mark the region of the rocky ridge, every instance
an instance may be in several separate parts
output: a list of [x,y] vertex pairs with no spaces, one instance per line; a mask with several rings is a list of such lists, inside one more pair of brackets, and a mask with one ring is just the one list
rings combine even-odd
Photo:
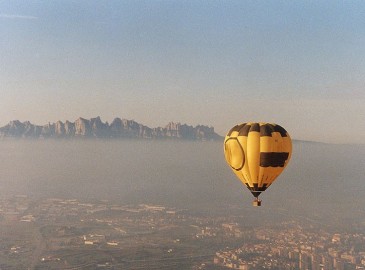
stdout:
[[169,139],[196,140],[204,141],[207,140],[220,140],[223,138],[215,132],[213,127],[199,125],[195,127],[184,124],[171,122],[165,127],[151,128],[131,120],[116,118],[110,123],[101,121],[100,117],[92,118],[89,120],[80,117],[74,122],[65,122],[59,121],[41,126],[32,124],[28,121],[24,122],[17,120],[12,121],[8,124],[0,128],[0,138],[39,138],[128,138],[151,139]]

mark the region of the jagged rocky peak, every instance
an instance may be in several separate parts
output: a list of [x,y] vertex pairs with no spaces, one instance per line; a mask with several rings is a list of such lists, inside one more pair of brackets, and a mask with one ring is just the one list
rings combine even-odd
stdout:
[[170,122],[166,127],[166,136],[176,138],[180,138],[182,137],[180,131],[181,124],[180,123]]
[[164,127],[151,128],[132,120],[116,118],[110,123],[102,121],[99,116],[89,120],[81,117],[73,122],[66,120],[65,123],[59,121],[41,126],[35,125],[27,121],[22,123],[18,120],[11,121],[5,126],[0,128],[0,138],[10,137],[35,138],[94,138],[128,138],[151,139],[166,139],[205,140],[219,140],[223,138],[214,132],[214,128],[201,125],[195,127],[177,122],[170,122]]
[[105,124],[101,121],[101,120],[100,116],[95,117],[97,118],[91,118],[90,121],[91,126],[101,126]]
[[63,122],[59,121],[58,120],[55,124],[55,134],[58,136],[65,136],[66,134],[65,124]]
[[64,127],[65,127],[65,135],[68,136],[74,136],[75,132],[75,124],[66,120]]
[[121,125],[122,121],[119,117],[118,117],[114,118],[114,119],[111,123],[111,125],[119,125],[117,124]]
[[122,126],[122,120],[120,118],[116,118],[111,122],[110,127],[110,132],[112,137],[120,137],[120,135],[122,131],[123,127]]
[[107,122],[105,123],[102,122],[99,116],[98,117],[90,119],[90,123],[92,135],[95,137],[106,137],[110,136],[110,130],[109,132],[110,127],[108,123]]
[[179,129],[181,125],[179,122],[175,123],[176,122],[169,122],[167,126],[166,125],[166,129],[171,130],[179,130]]
[[90,121],[80,117],[75,121],[75,135],[78,136],[90,136],[91,134]]
[[44,125],[42,128],[42,129],[41,133],[42,137],[53,137],[51,136],[55,135],[55,124],[47,123],[49,124]]
[[8,125],[4,126],[5,127],[1,128],[8,132],[13,134],[14,137],[20,137],[24,131],[24,124],[22,123],[18,120],[12,120],[14,121],[10,121]]
[[14,121],[10,121],[9,124],[10,127],[16,127],[23,126],[23,124],[18,120],[12,120]]

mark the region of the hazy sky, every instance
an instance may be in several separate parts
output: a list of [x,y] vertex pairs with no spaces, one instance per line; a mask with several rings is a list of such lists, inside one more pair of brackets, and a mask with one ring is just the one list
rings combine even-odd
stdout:
[[254,121],[276,122],[283,126],[297,139],[344,143],[365,143],[365,2],[361,1],[125,1],[70,1],[0,0],[0,126],[14,119],[41,124],[67,119],[73,121],[80,116],[88,118],[100,115],[103,120],[111,121],[116,116],[135,120],[149,126],[161,126],[170,121],[178,121],[194,125],[199,124],[213,125],[222,136],[232,126],[239,122]]

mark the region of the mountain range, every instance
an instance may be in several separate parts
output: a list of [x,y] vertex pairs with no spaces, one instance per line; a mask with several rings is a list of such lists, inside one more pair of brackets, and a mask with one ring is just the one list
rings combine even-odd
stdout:
[[58,121],[55,123],[49,123],[42,126],[33,124],[28,121],[22,122],[15,120],[0,128],[0,138],[52,138],[127,138],[150,139],[174,139],[208,141],[215,140],[222,140],[223,138],[215,132],[213,127],[198,125],[194,127],[189,125],[171,122],[164,127],[151,128],[131,120],[116,118],[110,123],[104,122],[98,117],[89,120],[80,117],[75,122],[65,121],[66,122]]

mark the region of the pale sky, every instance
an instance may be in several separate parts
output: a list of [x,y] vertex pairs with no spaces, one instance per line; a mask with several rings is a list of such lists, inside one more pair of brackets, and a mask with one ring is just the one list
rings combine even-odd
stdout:
[[186,1],[174,0],[122,1],[78,0],[58,1],[44,0],[0,1],[0,127],[15,119],[41,125],[59,120],[76,120],[79,116],[89,118],[98,116],[109,122],[115,117],[131,119],[151,127],[163,126],[172,121],[194,125],[203,124],[214,126],[217,132],[223,136],[236,123],[255,121],[278,123],[287,129],[293,138],[336,143],[365,143],[365,1]]

